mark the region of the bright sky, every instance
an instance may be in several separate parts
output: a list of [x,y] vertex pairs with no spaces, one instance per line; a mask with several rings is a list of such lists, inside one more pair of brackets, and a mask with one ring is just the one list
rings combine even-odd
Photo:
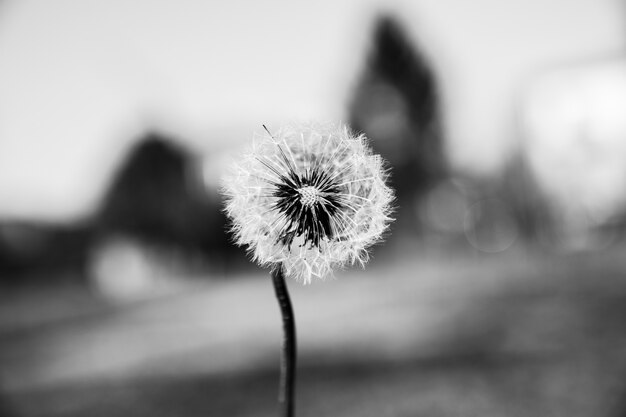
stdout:
[[261,123],[273,125],[296,119],[346,119],[345,105],[360,68],[375,11],[382,6],[393,11],[432,57],[442,82],[450,155],[460,169],[495,171],[513,145],[510,133],[513,99],[522,82],[541,69],[570,60],[589,59],[619,52],[625,47],[624,23],[616,0],[420,0],[400,2],[345,0],[323,0],[312,2],[285,0],[254,1],[152,0],[5,0],[0,9],[0,217],[71,219],[89,213],[99,201],[117,163],[133,139],[152,126],[186,139],[205,150],[219,149],[248,140]]

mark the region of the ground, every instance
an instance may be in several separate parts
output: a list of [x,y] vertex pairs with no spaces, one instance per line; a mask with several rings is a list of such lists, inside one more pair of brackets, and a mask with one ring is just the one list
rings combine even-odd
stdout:
[[[300,357],[297,384],[298,416],[595,416],[626,417],[626,264],[618,247],[604,252],[549,255],[536,250],[514,250],[498,255],[433,251],[393,251],[374,260],[368,269],[341,271],[334,280],[307,286],[289,282],[297,318]],[[139,301],[104,301],[83,287],[65,285],[27,291],[6,290],[0,296],[0,415],[9,417],[64,416],[273,416],[277,414],[278,352],[280,344],[280,318],[266,270],[222,279],[209,276],[183,280],[177,289]]]

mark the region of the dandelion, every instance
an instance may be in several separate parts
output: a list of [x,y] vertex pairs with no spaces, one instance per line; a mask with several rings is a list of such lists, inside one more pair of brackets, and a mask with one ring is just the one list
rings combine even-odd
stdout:
[[313,278],[322,279],[330,275],[334,267],[357,263],[364,265],[369,258],[367,248],[380,240],[389,223],[393,193],[385,183],[387,175],[382,159],[371,152],[363,135],[353,135],[346,126],[288,126],[275,133],[257,136],[252,146],[235,166],[233,172],[225,179],[226,213],[232,220],[232,227],[238,244],[247,246],[254,260],[263,266],[282,265],[285,275],[309,284]]
[[358,263],[364,265],[368,259],[368,247],[380,241],[391,220],[390,216],[393,193],[385,183],[387,176],[382,159],[371,152],[363,135],[354,135],[343,125],[309,126],[288,126],[273,134],[266,129],[266,134],[256,137],[252,146],[236,164],[224,182],[225,210],[232,222],[232,228],[238,244],[247,246],[254,260],[263,266],[272,266],[271,274],[283,321],[283,339],[279,401],[281,416],[290,417],[294,415],[296,340],[294,314],[285,281],[285,275],[309,284],[313,278],[322,279],[330,275],[334,267]]

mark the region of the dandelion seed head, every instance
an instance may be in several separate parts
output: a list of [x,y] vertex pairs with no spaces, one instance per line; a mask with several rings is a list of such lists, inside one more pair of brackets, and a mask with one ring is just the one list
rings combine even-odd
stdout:
[[298,189],[297,190],[300,196],[300,200],[302,204],[305,208],[309,208],[314,206],[322,201],[321,196],[321,192],[317,187],[313,186],[305,186]]
[[391,204],[394,198],[392,191],[386,184],[388,174],[380,157],[372,153],[363,135],[353,135],[345,125],[310,125],[286,126],[278,131],[255,136],[252,144],[242,157],[233,163],[232,171],[224,178],[225,211],[232,222],[232,230],[238,244],[247,246],[254,260],[264,266],[282,263],[285,274],[307,284],[314,278],[323,279],[332,273],[333,268],[356,263],[364,265],[369,257],[367,250],[372,244],[379,242],[391,221]]

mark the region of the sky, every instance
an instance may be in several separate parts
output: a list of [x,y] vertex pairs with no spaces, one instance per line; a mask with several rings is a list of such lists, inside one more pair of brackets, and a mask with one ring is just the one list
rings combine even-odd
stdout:
[[257,1],[147,0],[6,0],[0,4],[0,214],[1,218],[71,220],[90,215],[100,201],[115,169],[134,140],[151,128],[170,133],[203,152],[220,152],[247,141],[263,122],[271,127],[293,120],[346,120],[346,105],[364,61],[374,19],[381,10],[395,16],[431,61],[441,87],[448,155],[456,170],[496,174],[517,144],[513,133],[515,105],[521,90],[544,70],[570,62],[585,62],[619,56],[626,46],[622,4],[615,0],[436,0],[394,1],[322,0],[315,2],[280,0]]

